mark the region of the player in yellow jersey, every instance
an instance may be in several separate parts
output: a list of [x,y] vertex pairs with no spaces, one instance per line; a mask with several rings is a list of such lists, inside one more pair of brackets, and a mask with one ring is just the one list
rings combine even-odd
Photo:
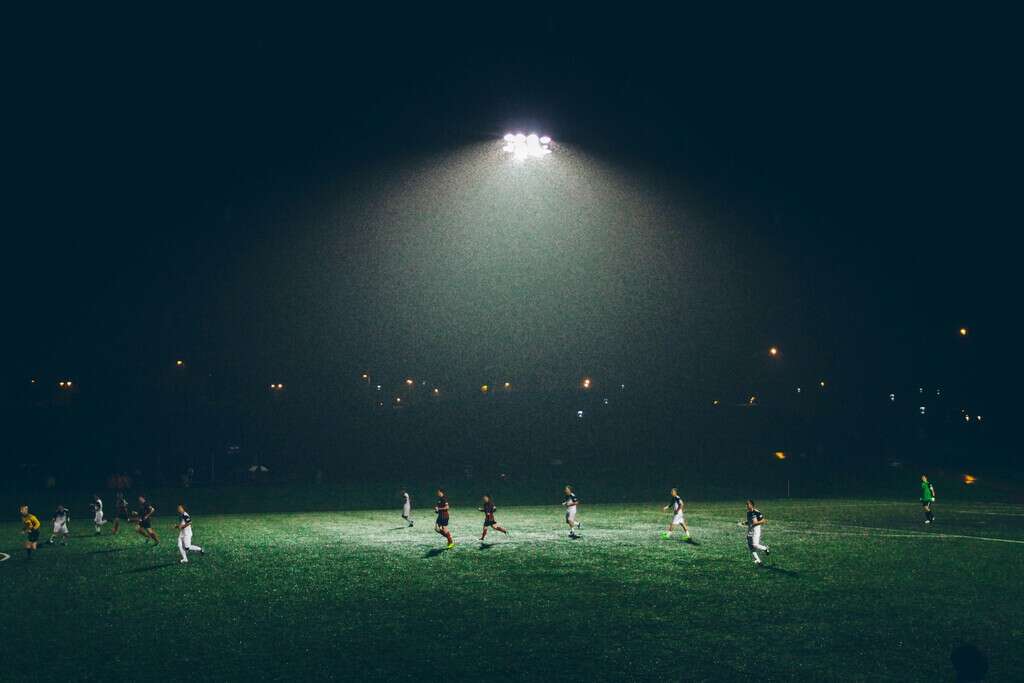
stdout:
[[27,558],[31,559],[32,552],[36,550],[39,537],[39,531],[41,524],[37,517],[31,514],[27,505],[20,506],[20,512],[23,525],[23,533],[27,536],[24,545]]

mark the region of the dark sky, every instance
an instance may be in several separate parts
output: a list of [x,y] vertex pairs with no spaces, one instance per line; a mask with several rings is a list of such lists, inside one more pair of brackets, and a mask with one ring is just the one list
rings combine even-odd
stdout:
[[[953,332],[965,323],[988,350],[977,372],[997,374],[1016,289],[1011,238],[1020,222],[1012,198],[1019,185],[1019,49],[1009,16],[914,11],[705,14],[547,10],[537,15],[513,5],[500,12],[290,14],[251,9],[173,16],[158,14],[25,16],[12,23],[6,82],[6,263],[19,372],[47,377],[130,373],[178,357],[259,376],[312,377],[369,368],[384,375],[433,374],[455,383],[507,373],[540,384],[585,373],[738,379],[769,344],[783,346],[794,379],[839,373],[871,385],[934,376],[955,356]],[[563,165],[523,178],[479,155],[508,129],[547,131],[564,146]]]

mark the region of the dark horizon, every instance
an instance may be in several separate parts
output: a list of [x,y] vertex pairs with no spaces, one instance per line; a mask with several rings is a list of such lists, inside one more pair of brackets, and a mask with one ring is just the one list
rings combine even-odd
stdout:
[[[742,22],[687,12],[629,18],[555,11],[541,18],[413,16],[394,23],[343,13],[311,17],[207,15],[202,22],[34,18],[12,47],[21,57],[14,75],[13,262],[7,269],[15,297],[13,401],[31,379],[48,384],[73,377],[84,396],[142,384],[182,360],[250,391],[277,380],[309,391],[319,380],[345,381],[366,370],[398,382],[407,375],[465,389],[506,379],[531,390],[569,390],[584,375],[637,384],[687,403],[736,399],[767,384],[803,386],[824,378],[858,407],[916,386],[949,389],[971,409],[1006,419],[1015,383],[1007,379],[1009,337],[1004,328],[1014,288],[1011,249],[1000,248],[1015,214],[1008,209],[1018,143],[1013,48],[997,20],[932,12],[880,16],[748,16]],[[494,152],[503,132],[519,129],[550,134],[559,146],[546,170],[510,167]]]

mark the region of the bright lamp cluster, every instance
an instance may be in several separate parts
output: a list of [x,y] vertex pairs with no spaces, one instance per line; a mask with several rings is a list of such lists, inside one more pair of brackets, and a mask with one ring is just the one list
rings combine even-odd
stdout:
[[506,144],[502,147],[503,151],[512,155],[513,160],[520,161],[530,158],[541,158],[551,153],[550,144],[552,139],[547,136],[539,136],[533,133],[527,135],[522,133],[508,133],[503,138]]

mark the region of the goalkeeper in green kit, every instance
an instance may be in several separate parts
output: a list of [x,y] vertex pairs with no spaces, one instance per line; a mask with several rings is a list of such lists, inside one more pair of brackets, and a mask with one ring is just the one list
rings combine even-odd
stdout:
[[932,509],[932,505],[936,498],[934,486],[928,480],[927,475],[921,475],[921,504],[922,502],[925,518],[925,524],[931,524],[934,520],[934,515]]

